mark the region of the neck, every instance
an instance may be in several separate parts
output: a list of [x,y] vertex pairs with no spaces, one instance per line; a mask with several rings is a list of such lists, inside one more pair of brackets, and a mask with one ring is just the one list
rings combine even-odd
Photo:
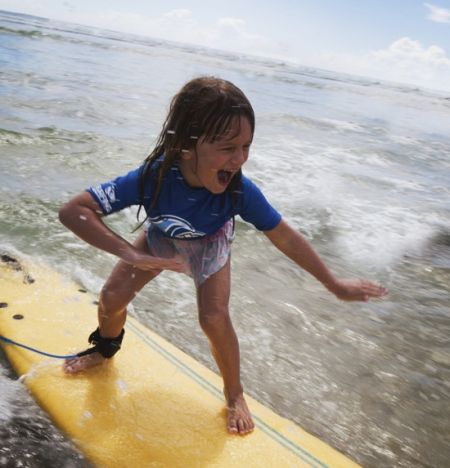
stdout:
[[180,159],[179,164],[179,168],[186,183],[190,186],[196,188],[200,188],[204,187],[197,175],[197,167],[196,169],[197,161],[197,157],[187,160]]

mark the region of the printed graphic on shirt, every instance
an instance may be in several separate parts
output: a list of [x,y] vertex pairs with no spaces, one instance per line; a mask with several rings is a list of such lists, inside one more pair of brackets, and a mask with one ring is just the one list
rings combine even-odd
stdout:
[[256,185],[242,174],[241,186],[237,195],[234,200],[229,193],[214,194],[203,188],[192,188],[187,185],[176,167],[166,173],[156,204],[152,205],[153,195],[153,180],[151,176],[141,188],[141,176],[143,170],[142,166],[110,181],[87,189],[106,215],[118,212],[128,207],[143,204],[148,218],[153,218],[155,226],[167,236],[182,239],[195,239],[215,233],[234,215],[239,215],[243,220],[252,224],[260,231],[267,231],[272,229],[280,222],[281,216],[269,203]]
[[112,209],[111,203],[112,204],[116,202],[116,196],[115,192],[116,190],[115,185],[111,183],[112,184],[105,184],[96,186],[91,189],[95,194],[99,200],[101,205],[104,209],[106,213],[111,213]]
[[157,227],[166,235],[173,238],[184,239],[188,239],[202,237],[206,235],[204,232],[198,231],[197,232],[190,222],[184,219],[173,215],[163,215],[151,218],[150,217],[150,222]]

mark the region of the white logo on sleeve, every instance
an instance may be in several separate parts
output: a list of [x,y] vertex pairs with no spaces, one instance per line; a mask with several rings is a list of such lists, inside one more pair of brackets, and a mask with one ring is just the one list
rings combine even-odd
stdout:
[[114,185],[110,185],[105,188],[105,193],[110,203],[114,203],[116,202],[116,198],[115,187]]
[[101,185],[99,185],[95,187],[92,187],[92,190],[97,197],[105,213],[111,213],[112,209],[109,199],[104,189]]

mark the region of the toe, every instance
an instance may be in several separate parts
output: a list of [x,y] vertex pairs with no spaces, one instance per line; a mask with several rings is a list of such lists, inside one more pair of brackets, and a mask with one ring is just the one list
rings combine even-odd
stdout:
[[239,435],[240,433],[241,435],[246,433],[246,425],[243,419],[238,419],[237,423]]
[[68,361],[64,363],[63,368],[64,372],[69,374],[76,373],[79,369],[79,364],[77,360],[75,358],[74,360]]
[[247,434],[253,431],[254,429],[254,424],[252,420],[250,419],[246,419],[245,421],[244,434]]
[[74,367],[72,365],[68,364],[65,364],[64,363],[63,368],[64,373],[69,374],[71,374],[75,372]]
[[63,365],[63,369],[65,373],[70,374],[74,374],[81,371],[86,370],[90,368],[98,365],[104,362],[105,360],[99,353],[95,353],[90,355],[89,355],[66,360]]
[[230,417],[228,421],[228,425],[227,426],[228,432],[234,434],[238,432],[238,426],[235,418],[234,417]]
[[231,434],[237,434],[238,432],[238,430],[237,426],[233,425],[229,425],[228,428],[228,432]]

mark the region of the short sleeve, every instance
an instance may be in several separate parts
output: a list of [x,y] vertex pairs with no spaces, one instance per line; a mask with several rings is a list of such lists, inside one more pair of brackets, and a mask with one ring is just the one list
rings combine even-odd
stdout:
[[271,205],[264,196],[260,189],[249,179],[242,175],[242,191],[240,199],[238,214],[242,217],[242,219],[254,225],[257,230],[264,231],[268,231],[276,227],[281,220],[281,215]]
[[142,203],[140,189],[139,190],[140,185],[139,181],[142,170],[142,166],[123,176],[120,176],[111,181],[107,182],[88,188],[87,190],[93,197],[102,209],[104,215],[106,215],[117,212],[127,207]]

